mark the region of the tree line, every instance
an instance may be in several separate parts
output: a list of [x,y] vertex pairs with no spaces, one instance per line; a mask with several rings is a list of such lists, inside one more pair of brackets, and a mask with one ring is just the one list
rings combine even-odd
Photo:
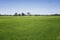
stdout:
[[0,16],[31,16],[31,13],[29,12],[26,13],[28,14],[23,13],[19,13],[15,12],[13,15],[5,14],[0,14]]
[[4,15],[0,14],[0,16],[60,16],[60,14],[56,14],[46,15],[35,14],[33,15],[29,12],[26,13],[28,14],[23,13],[19,14],[21,13],[18,14],[16,11],[14,14],[14,15],[2,14]]

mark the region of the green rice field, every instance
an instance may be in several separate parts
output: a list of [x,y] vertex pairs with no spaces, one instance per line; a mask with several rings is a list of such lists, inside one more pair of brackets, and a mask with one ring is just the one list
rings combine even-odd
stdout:
[[60,40],[60,16],[0,16],[0,40]]

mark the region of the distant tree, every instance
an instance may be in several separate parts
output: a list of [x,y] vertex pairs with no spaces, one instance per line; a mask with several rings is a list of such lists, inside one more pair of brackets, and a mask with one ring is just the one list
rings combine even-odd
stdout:
[[1,13],[0,15],[1,17]]
[[15,16],[17,16],[18,15],[16,11],[14,15]]
[[40,16],[40,14],[36,14],[33,16]]
[[60,14],[53,14],[50,16],[60,16]]
[[22,13],[21,12],[22,16],[26,16],[24,15],[26,14]]
[[20,12],[18,15],[19,16],[21,16]]
[[11,16],[13,15],[8,15]]
[[36,13],[34,16],[38,16]]
[[26,13],[28,14],[26,15],[31,16],[31,13],[29,12]]

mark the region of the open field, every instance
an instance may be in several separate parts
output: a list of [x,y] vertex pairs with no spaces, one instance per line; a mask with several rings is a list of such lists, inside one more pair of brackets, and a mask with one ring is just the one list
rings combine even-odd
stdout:
[[24,17],[20,16],[21,17],[17,16],[10,16],[12,17],[6,16],[0,16],[0,40],[60,40],[60,16],[22,16]]

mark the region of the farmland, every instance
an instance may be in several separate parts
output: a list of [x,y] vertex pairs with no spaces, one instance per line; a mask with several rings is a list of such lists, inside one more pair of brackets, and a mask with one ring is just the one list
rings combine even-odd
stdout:
[[60,16],[0,16],[0,40],[60,40]]

